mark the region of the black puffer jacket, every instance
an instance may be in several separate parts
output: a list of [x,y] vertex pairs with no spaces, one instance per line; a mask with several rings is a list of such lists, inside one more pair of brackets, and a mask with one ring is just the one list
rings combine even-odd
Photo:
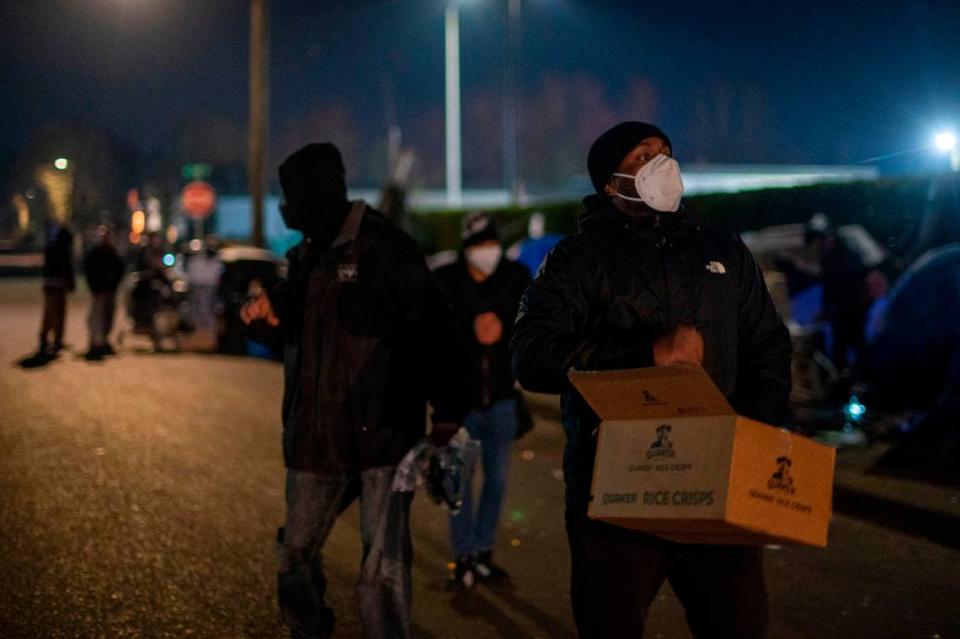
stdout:
[[746,246],[734,235],[699,224],[685,211],[640,218],[629,217],[615,209],[606,198],[588,196],[578,232],[560,242],[552,251],[522,300],[511,344],[514,370],[522,386],[531,391],[562,393],[563,419],[568,438],[565,463],[569,505],[585,509],[596,443],[592,433],[599,419],[566,381],[568,369],[597,370],[653,366],[653,340],[682,323],[694,326],[704,335],[704,369],[740,414],[774,424],[785,418],[790,385],[790,339],[765,286],[762,276]]
[[348,216],[339,236],[330,248],[317,248],[307,240],[289,251],[289,277],[269,293],[272,304],[280,319],[280,328],[271,332],[261,321],[252,336],[281,348],[284,354],[283,445],[286,467],[320,473],[349,473],[380,466],[395,465],[425,433],[427,399],[433,404],[435,421],[460,421],[469,408],[464,358],[460,350],[452,314],[414,242],[375,211],[358,203]]

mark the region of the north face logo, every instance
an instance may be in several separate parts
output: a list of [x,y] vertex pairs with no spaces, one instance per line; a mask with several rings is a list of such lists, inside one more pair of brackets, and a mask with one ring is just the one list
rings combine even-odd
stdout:
[[725,274],[726,272],[725,266],[719,261],[709,261],[706,265],[706,270],[711,273],[716,274]]
[[669,434],[672,429],[671,425],[663,424],[657,428],[657,438],[650,446],[646,452],[646,458],[649,459],[657,457],[675,457],[676,453],[673,448],[673,443],[669,439]]
[[778,468],[772,475],[768,482],[768,488],[775,490],[781,490],[790,494],[795,494],[794,482],[790,474],[789,470],[792,465],[790,458],[786,456],[779,456],[776,461]]

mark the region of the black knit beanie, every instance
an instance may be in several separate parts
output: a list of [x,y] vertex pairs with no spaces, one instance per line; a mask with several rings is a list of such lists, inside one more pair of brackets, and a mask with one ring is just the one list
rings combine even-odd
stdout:
[[673,150],[669,139],[665,133],[655,125],[643,122],[627,121],[619,124],[604,132],[592,145],[588,153],[587,164],[589,175],[597,193],[602,195],[605,186],[610,178],[626,155],[643,140],[650,137],[656,137],[661,139]]
[[495,240],[499,241],[499,232],[494,218],[488,214],[483,212],[475,212],[467,214],[463,219],[461,230],[461,246],[463,249],[490,240]]

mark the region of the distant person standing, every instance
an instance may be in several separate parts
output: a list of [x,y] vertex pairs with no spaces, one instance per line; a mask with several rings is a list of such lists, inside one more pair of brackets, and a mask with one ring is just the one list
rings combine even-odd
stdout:
[[164,242],[159,233],[153,231],[148,233],[146,243],[137,253],[134,264],[134,270],[140,273],[140,280],[160,279],[166,282],[166,265],[164,261]]
[[39,340],[38,358],[54,358],[61,351],[64,345],[63,340],[66,317],[66,295],[75,289],[75,276],[73,264],[73,234],[66,224],[51,220],[47,227],[46,242],[44,252],[44,261],[42,270],[44,301],[42,322]]
[[563,237],[560,233],[546,233],[546,220],[544,214],[538,211],[531,214],[528,223],[528,238],[520,244],[517,261],[527,267],[532,277],[536,273],[549,252]]
[[189,297],[195,329],[206,337],[215,338],[217,334],[216,299],[218,289],[223,271],[223,265],[218,256],[216,242],[213,238],[207,237],[200,251],[188,259],[186,267],[186,272],[189,288]]
[[97,230],[97,242],[86,254],[83,265],[88,287],[91,293],[91,301],[88,320],[90,335],[89,349],[85,356],[88,361],[100,360],[106,355],[114,354],[114,350],[109,342],[109,335],[112,330],[115,311],[116,293],[124,274],[125,267],[112,241],[111,232],[108,227],[101,225]]
[[869,270],[859,255],[849,248],[841,235],[831,228],[824,236],[820,259],[823,285],[823,312],[831,324],[832,336],[832,361],[844,377],[848,377],[851,370],[860,358],[865,347],[865,326],[871,301],[868,296],[867,277]]
[[492,560],[500,514],[505,495],[511,450],[518,424],[518,408],[508,346],[520,299],[530,281],[528,271],[519,263],[504,258],[495,220],[485,213],[474,213],[465,217],[461,237],[461,254],[456,262],[439,268],[434,275],[454,309],[461,343],[470,363],[472,394],[471,411],[463,421],[471,438],[480,441],[483,472],[483,484],[479,504],[475,505],[471,487],[476,458],[467,460],[463,472],[463,505],[458,513],[450,517],[451,540],[455,559],[455,569],[451,581],[461,587],[471,588],[476,580],[492,579],[499,581],[507,579],[507,573]]

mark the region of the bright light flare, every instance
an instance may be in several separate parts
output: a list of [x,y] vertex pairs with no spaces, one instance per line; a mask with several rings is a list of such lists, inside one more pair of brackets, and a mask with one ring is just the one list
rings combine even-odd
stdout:
[[937,149],[943,152],[952,151],[957,145],[957,139],[954,133],[947,131],[942,131],[944,132],[937,133],[934,138],[934,143]]
[[865,405],[861,403],[856,395],[852,395],[844,409],[844,411],[848,421],[855,423],[860,421],[864,416],[867,410]]
[[62,158],[57,158],[54,162],[54,166],[59,170],[65,170],[68,166],[69,162],[66,158],[60,157]]

